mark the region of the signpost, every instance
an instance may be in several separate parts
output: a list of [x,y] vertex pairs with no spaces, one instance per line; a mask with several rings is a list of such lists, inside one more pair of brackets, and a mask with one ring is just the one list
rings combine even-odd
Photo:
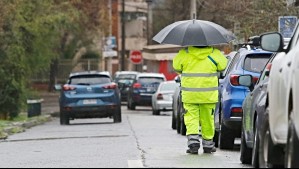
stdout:
[[279,24],[278,22],[279,27],[279,31],[285,39],[286,38],[291,38],[293,34],[293,32],[296,26],[297,22],[297,20],[298,20],[296,16],[280,16],[279,19]]
[[142,53],[142,52],[138,50],[134,50],[130,52],[130,61],[134,64],[141,64],[143,60]]

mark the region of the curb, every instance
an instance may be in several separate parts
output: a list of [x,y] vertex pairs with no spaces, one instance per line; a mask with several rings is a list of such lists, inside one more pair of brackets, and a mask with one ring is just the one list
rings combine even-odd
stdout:
[[25,132],[25,130],[33,127],[39,125],[43,124],[52,120],[52,116],[50,115],[41,115],[43,116],[38,116],[31,119],[28,119],[28,121],[22,122],[15,122],[10,124],[10,126],[4,128],[1,130],[0,128],[0,140],[7,139],[9,135],[13,135],[13,134]]

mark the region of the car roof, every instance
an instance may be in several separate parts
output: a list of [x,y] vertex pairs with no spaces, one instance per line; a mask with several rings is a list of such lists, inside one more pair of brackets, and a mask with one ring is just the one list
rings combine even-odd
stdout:
[[69,77],[79,76],[90,75],[104,75],[110,77],[111,77],[109,72],[105,72],[93,71],[84,71],[80,72],[75,72],[70,74]]
[[134,71],[119,71],[115,73],[115,75],[126,74],[137,74],[140,72]]
[[165,78],[165,75],[160,73],[140,73],[140,75],[139,73],[137,77],[158,77]]
[[248,56],[246,55],[253,54],[272,54],[273,52],[266,51],[258,48],[256,49],[251,49],[249,50],[245,48],[243,48],[239,49],[239,50],[241,57]]

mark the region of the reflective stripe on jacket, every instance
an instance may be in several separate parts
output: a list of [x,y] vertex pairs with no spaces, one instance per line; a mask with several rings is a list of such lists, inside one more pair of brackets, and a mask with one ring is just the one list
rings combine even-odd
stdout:
[[218,102],[218,72],[222,71],[226,68],[227,64],[227,59],[219,50],[212,47],[204,47],[200,48],[196,47],[188,47],[188,48],[180,50],[176,57],[174,58],[173,63],[174,70],[181,74],[182,78],[181,82],[182,90],[182,101],[185,103],[214,103]]

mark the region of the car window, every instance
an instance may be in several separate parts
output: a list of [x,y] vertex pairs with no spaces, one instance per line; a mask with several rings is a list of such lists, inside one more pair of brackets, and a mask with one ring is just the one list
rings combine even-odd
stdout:
[[144,84],[159,83],[164,82],[164,79],[160,77],[140,77],[138,80],[138,82]]
[[167,84],[162,84],[160,90],[161,91],[175,91],[178,85],[179,87],[179,84],[175,83],[165,83]]
[[133,84],[134,80],[135,79],[119,79],[118,82],[119,83],[130,85]]
[[76,85],[95,85],[111,83],[111,79],[107,76],[95,75],[84,75],[82,76],[75,76],[70,78],[69,83],[69,84]]
[[269,60],[269,59],[271,56],[271,54],[249,54],[245,59],[245,61],[243,67],[244,70],[252,72],[261,73],[264,69]]
[[236,55],[233,59],[228,69],[228,70],[225,75],[225,77],[227,73],[228,74],[232,71],[234,67],[238,62],[240,55],[240,53],[236,54]]

